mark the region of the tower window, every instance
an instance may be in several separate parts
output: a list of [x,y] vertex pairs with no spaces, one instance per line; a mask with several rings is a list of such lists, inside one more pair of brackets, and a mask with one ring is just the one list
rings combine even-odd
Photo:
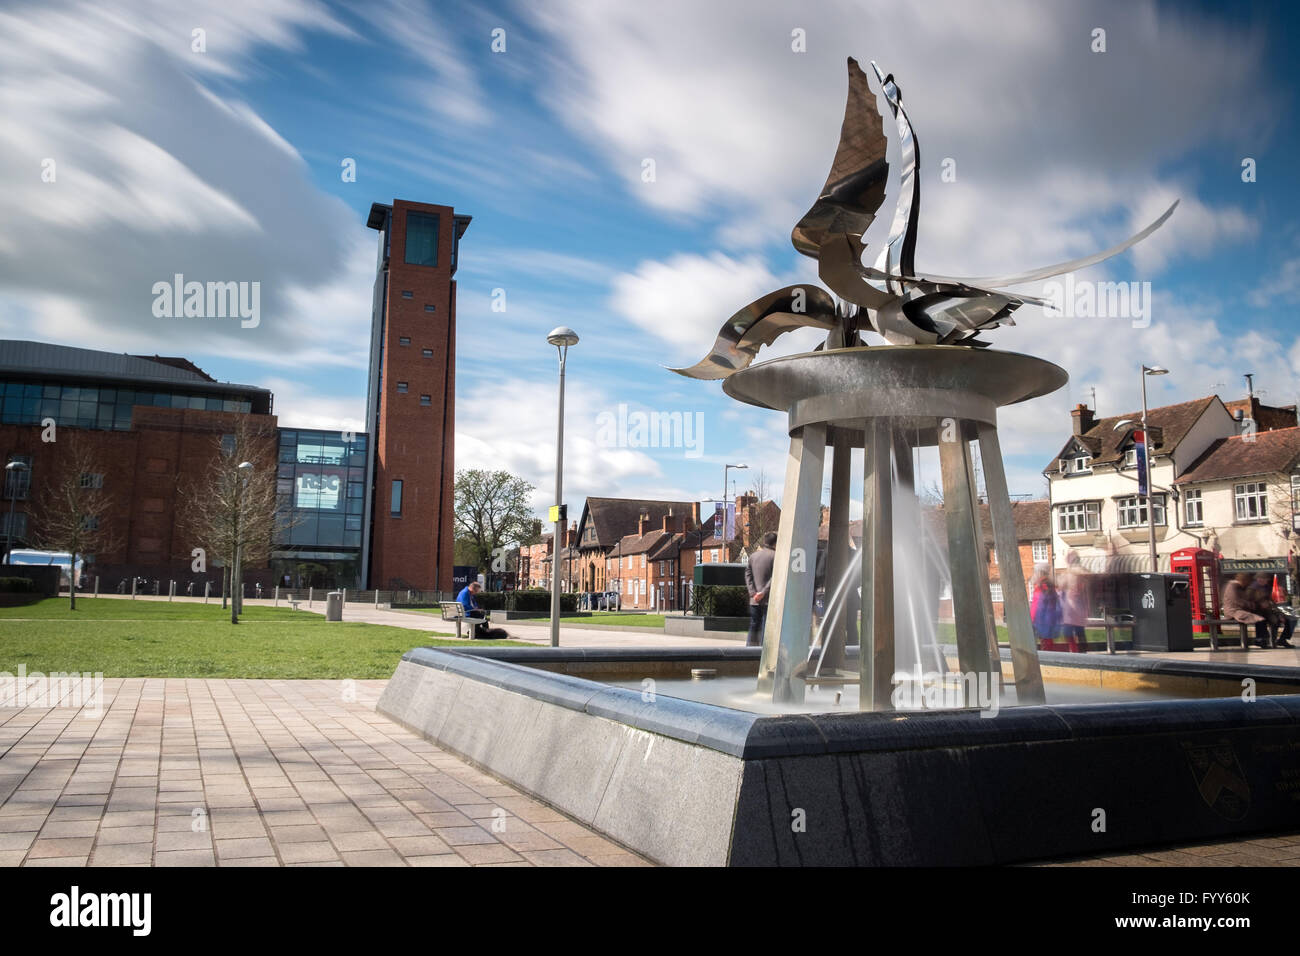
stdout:
[[424,309],[427,312],[432,313],[436,312],[436,306],[432,304],[425,304]]
[[431,395],[427,394],[422,394],[420,397],[420,404],[423,406],[431,406]]
[[426,348],[421,351],[424,358],[433,358],[433,349],[429,348]]
[[408,290],[404,290],[401,292],[401,296],[406,299],[413,299],[413,291]]
[[406,215],[405,254],[405,264],[428,266],[437,266],[437,246],[439,222],[438,216],[420,212],[408,211]]
[[398,393],[407,393],[408,389],[408,382],[397,382],[397,389]]
[[410,337],[406,336],[400,336],[399,339],[399,345],[404,346],[408,346],[412,343]]
[[395,516],[400,516],[402,511],[402,504],[403,480],[393,480],[391,486],[390,515]]

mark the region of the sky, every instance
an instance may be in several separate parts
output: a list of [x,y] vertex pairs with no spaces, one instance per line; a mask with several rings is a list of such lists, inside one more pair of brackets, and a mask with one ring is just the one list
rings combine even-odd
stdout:
[[[433,2],[46,0],[0,6],[0,336],[140,354],[184,355],[220,380],[270,387],[281,426],[357,429],[363,417],[377,234],[364,225],[370,204],[396,198],[450,205],[474,218],[459,247],[456,467],[506,469],[532,482],[539,515],[553,498],[557,356],[544,337],[557,324],[580,333],[567,365],[565,495],[574,514],[587,494],[705,501],[721,496],[725,463],[742,492],[761,474],[768,495],[779,499],[787,444],[784,414],[735,404],[716,383],[688,380],[665,370],[703,358],[724,320],[759,295],[795,281],[817,282],[815,263],[792,249],[789,230],[819,194],[839,138],[849,55],[895,73],[921,146],[918,269],[948,275],[1010,274],[1115,245],[1180,199],[1173,218],[1144,244],[1075,278],[1150,283],[1150,319],[1048,315],[1031,305],[984,338],[997,348],[1047,357],[1070,373],[1066,388],[999,413],[1000,432],[1012,494],[1044,496],[1042,470],[1065,442],[1077,401],[1114,416],[1140,407],[1140,364],[1163,364],[1171,374],[1149,380],[1151,406],[1208,395],[1243,397],[1247,371],[1267,403],[1296,402],[1300,349],[1293,313],[1300,296],[1295,73],[1288,68],[1300,16],[1291,4],[927,0],[926,4],[833,0],[813,5],[782,0]],[[189,280],[260,282],[260,323],[155,316],[153,286],[179,272]],[[644,448],[615,427],[620,410],[683,414],[695,427],[678,448]],[[811,349],[820,335],[807,329],[781,339],[759,359]],[[877,226],[888,227],[897,187],[893,180]],[[923,459],[919,483],[937,484],[937,469]],[[880,251],[881,230],[871,232],[866,264]]]

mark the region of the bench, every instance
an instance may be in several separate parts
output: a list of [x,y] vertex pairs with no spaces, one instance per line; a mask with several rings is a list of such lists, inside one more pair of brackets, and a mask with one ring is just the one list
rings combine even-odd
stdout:
[[[1220,628],[1231,626],[1237,626],[1240,630],[1240,640],[1242,651],[1247,650],[1251,644],[1247,628],[1253,626],[1231,618],[1205,618],[1192,620],[1193,626],[1205,626],[1208,632],[1212,650],[1219,650]],[[1270,629],[1270,647],[1273,646],[1272,633]]]
[[1100,617],[1086,619],[1085,626],[1100,626],[1105,628],[1107,652],[1112,655],[1116,653],[1115,629],[1122,628],[1133,629],[1134,617],[1132,613],[1126,609],[1109,608],[1103,605]]

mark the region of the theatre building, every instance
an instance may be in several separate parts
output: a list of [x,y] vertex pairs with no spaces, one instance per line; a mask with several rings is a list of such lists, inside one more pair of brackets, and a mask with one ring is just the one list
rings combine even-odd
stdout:
[[274,437],[277,503],[287,520],[272,542],[269,563],[245,569],[245,581],[319,588],[450,590],[453,560],[455,281],[459,241],[470,221],[450,207],[399,201],[373,205],[366,224],[380,233],[373,301],[366,430],[357,433],[279,427],[270,390],[220,381],[185,358],[121,354],[29,341],[0,340],[0,451],[6,464],[19,460],[28,468],[7,472],[0,507],[0,537],[15,547],[39,546],[42,537],[35,503],[54,473],[59,441],[42,441],[43,423],[54,422],[60,436],[72,429],[93,454],[98,472],[82,477],[112,501],[111,513],[96,518],[111,525],[114,551],[92,555],[87,568],[107,592],[133,577],[177,582],[178,592],[202,593],[205,580],[219,586],[221,570],[191,571],[193,543],[184,512],[187,490],[198,486],[218,450],[230,440],[242,418]]

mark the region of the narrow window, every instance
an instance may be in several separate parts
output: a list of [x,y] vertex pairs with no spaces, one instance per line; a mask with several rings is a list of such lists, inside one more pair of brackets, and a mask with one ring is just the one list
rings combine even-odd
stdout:
[[402,500],[403,480],[393,480],[392,485],[390,511],[390,516],[401,516],[402,510]]

